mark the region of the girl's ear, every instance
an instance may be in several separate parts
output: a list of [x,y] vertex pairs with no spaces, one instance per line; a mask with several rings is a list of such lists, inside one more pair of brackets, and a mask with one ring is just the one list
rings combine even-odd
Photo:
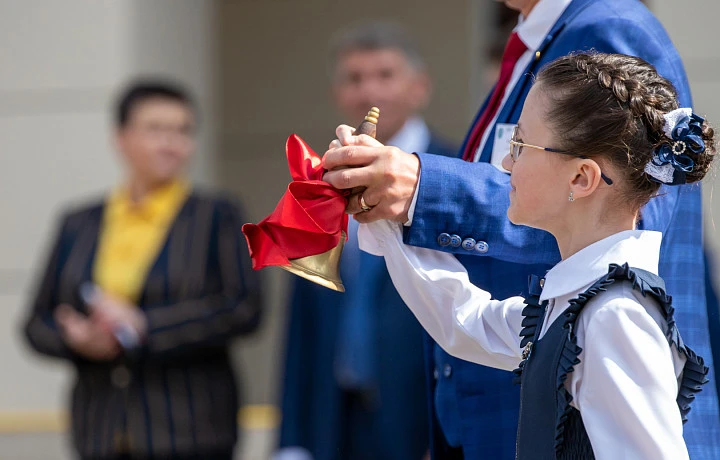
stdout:
[[576,199],[591,195],[597,188],[601,181],[601,169],[597,162],[588,158],[583,158],[575,162],[575,167],[572,171],[573,175],[569,182],[570,190]]

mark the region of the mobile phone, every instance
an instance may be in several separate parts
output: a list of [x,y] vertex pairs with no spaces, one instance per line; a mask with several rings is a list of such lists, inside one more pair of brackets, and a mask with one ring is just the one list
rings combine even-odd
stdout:
[[[119,323],[114,325],[111,332],[120,345],[126,352],[134,349],[138,347],[140,341],[140,337],[135,329],[127,324]],[[89,314],[90,307],[93,303],[97,296],[101,293],[101,289],[93,283],[88,281],[81,284],[78,289],[79,296],[83,302],[86,314]]]

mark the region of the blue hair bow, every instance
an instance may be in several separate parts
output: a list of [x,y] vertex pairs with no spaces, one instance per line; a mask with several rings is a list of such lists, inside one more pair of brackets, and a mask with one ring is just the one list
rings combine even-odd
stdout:
[[693,170],[695,163],[687,152],[691,152],[697,155],[705,152],[705,144],[702,137],[702,126],[704,118],[695,114],[688,107],[672,111],[664,116],[666,121],[664,131],[668,139],[653,151],[653,156],[645,171],[657,182],[673,185],[680,185],[686,183],[686,174]]

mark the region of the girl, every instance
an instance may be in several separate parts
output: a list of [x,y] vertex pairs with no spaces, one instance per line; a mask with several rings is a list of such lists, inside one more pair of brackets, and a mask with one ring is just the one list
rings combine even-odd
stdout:
[[[471,284],[464,268],[452,255],[404,245],[400,226],[384,220],[361,226],[360,245],[369,252],[384,256],[397,290],[428,332],[447,352],[471,362],[514,371],[521,386],[521,406],[517,440],[517,459],[676,459],[689,458],[681,430],[694,395],[706,381],[704,361],[682,342],[674,321],[671,302],[657,273],[661,233],[635,230],[640,210],[663,185],[676,185],[700,181],[707,171],[715,153],[712,129],[689,109],[679,108],[673,86],[642,59],[622,55],[578,54],[558,59],[542,70],[528,96],[503,165],[511,174],[509,221],[545,230],[556,238],[563,260],[543,277],[531,279],[528,298],[491,299],[491,294]],[[365,138],[363,144],[379,145]]]

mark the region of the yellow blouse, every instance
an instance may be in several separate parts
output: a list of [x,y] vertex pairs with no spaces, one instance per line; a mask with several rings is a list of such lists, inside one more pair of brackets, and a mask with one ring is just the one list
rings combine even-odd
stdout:
[[177,214],[190,193],[190,186],[187,182],[178,180],[151,192],[139,203],[134,203],[126,186],[114,191],[108,198],[105,206],[98,247],[93,269],[93,281],[105,292],[134,304],[138,302],[148,273],[166,240],[168,232]]

